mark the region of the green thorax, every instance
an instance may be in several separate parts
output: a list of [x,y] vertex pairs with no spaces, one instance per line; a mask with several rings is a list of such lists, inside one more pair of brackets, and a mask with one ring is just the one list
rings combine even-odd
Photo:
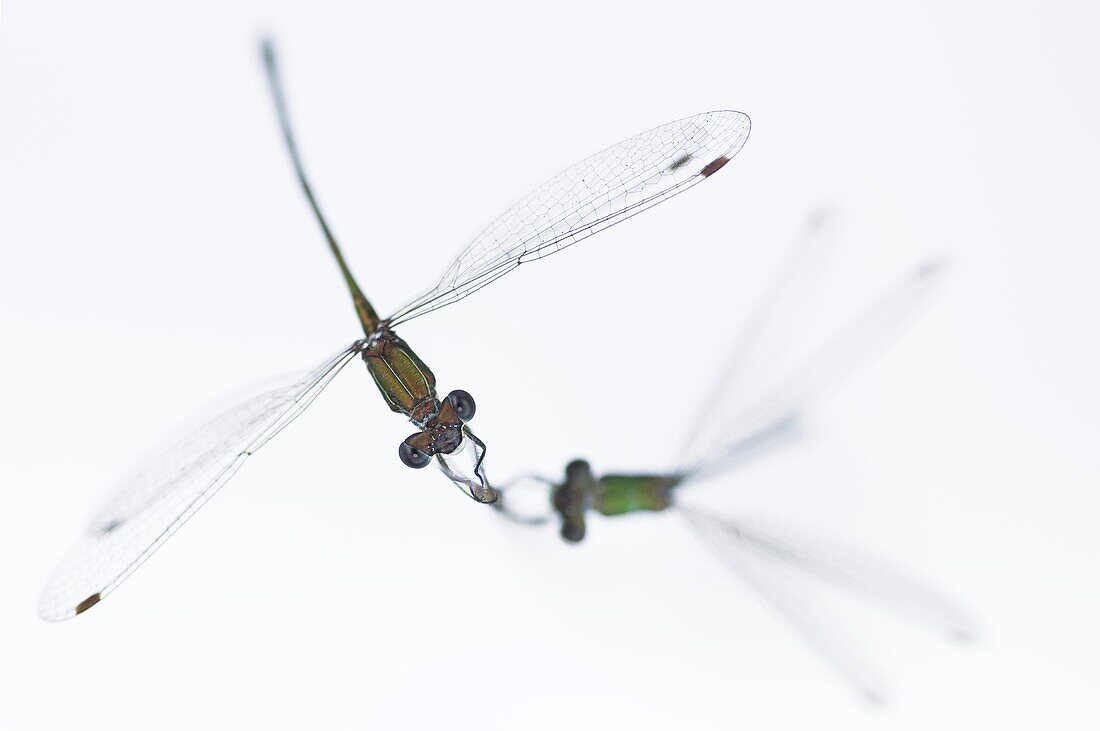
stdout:
[[383,324],[372,337],[362,354],[372,377],[391,409],[407,416],[416,423],[423,420],[420,410],[436,401],[436,381],[433,373],[405,342]]

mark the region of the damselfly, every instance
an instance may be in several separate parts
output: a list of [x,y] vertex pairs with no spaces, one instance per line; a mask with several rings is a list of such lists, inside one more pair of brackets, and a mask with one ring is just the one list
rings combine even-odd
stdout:
[[[460,300],[525,263],[551,255],[686,190],[717,172],[741,149],[751,129],[748,116],[738,111],[712,111],[662,125],[612,146],[559,173],[506,210],[464,248],[432,287],[388,317],[381,319],[353,277],[307,179],[289,119],[273,47],[265,41],[261,51],[281,130],[297,177],[347,285],[365,336],[344,348],[315,369],[284,381],[193,431],[126,482],[64,558],[42,594],[37,611],[47,620],[62,620],[87,610],[118,586],[231,478],[245,460],[300,415],[345,365],[360,355],[390,408],[408,418],[418,430],[399,444],[399,458],[408,466],[421,469],[434,460],[446,476],[475,501],[492,504],[498,496],[483,474],[485,444],[468,427],[476,406],[470,394],[458,388],[439,400],[434,374],[394,330],[399,325]],[[473,474],[467,474],[448,458],[469,441]]]
[[795,624],[817,650],[872,700],[881,700],[885,695],[878,676],[843,639],[829,630],[807,593],[809,579],[817,579],[858,593],[889,609],[942,630],[953,638],[968,639],[975,631],[965,611],[904,572],[847,547],[779,525],[750,518],[724,518],[678,499],[686,486],[725,474],[731,468],[796,436],[797,422],[814,397],[844,374],[926,296],[939,268],[933,261],[922,265],[791,368],[780,368],[785,340],[807,315],[809,285],[819,271],[821,218],[815,218],[789,257],[783,274],[750,319],[728,364],[706,398],[681,453],[678,467],[663,473],[594,474],[587,460],[571,461],[560,480],[527,475],[501,487],[500,513],[526,525],[558,521],[562,538],[576,544],[584,539],[589,514],[613,517],[650,511],[678,513],[692,533],[732,571],[753,586],[775,610]]

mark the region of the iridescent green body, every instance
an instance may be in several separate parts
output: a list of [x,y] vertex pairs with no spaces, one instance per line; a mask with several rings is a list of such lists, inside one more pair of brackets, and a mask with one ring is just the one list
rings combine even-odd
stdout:
[[435,376],[402,338],[383,325],[373,335],[362,352],[362,356],[372,377],[391,409],[416,420],[413,413],[424,404],[437,399]]
[[551,495],[552,506],[562,519],[561,533],[564,539],[573,542],[581,541],[585,534],[585,512],[590,509],[607,516],[615,516],[644,511],[662,511],[671,506],[671,491],[680,481],[679,477],[667,475],[605,475],[597,479],[593,475],[589,464],[582,460],[576,460],[567,465],[564,482],[554,486]]

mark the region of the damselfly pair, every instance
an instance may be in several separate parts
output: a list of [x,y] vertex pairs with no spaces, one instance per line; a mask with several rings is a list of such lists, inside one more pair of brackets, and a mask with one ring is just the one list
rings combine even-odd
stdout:
[[[268,41],[262,45],[262,55],[281,130],[296,174],[350,292],[364,335],[305,375],[289,378],[194,430],[125,482],[64,558],[40,597],[38,613],[47,620],[62,620],[84,612],[114,590],[222,487],[249,457],[296,418],[353,358],[361,357],[390,408],[410,419],[417,431],[399,444],[398,456],[409,467],[422,468],[434,461],[442,472],[470,497],[481,503],[494,503],[499,496],[484,475],[485,443],[468,427],[476,406],[471,394],[457,388],[440,400],[433,372],[395,332],[396,326],[460,300],[525,263],[549,256],[686,190],[716,173],[741,149],[751,130],[748,116],[738,111],[712,111],[662,125],[612,146],[559,173],[514,204],[463,249],[434,286],[386,318],[380,318],[351,273],[307,179],[290,123],[273,47]],[[469,445],[470,469],[462,468],[452,457]]]
[[[700,540],[798,626],[817,647],[871,697],[882,697],[874,674],[840,647],[832,633],[817,620],[815,607],[801,600],[802,579],[810,576],[860,592],[892,608],[963,638],[973,633],[965,613],[920,582],[854,551],[792,531],[748,520],[721,518],[678,499],[685,486],[719,474],[748,456],[785,440],[807,404],[909,311],[926,290],[936,268],[924,265],[784,377],[775,378],[777,349],[782,347],[786,309],[809,266],[812,234],[790,259],[792,264],[740,340],[733,359],[710,391],[676,468],[664,474],[610,474],[597,478],[586,461],[571,462],[562,481],[525,477],[496,490],[484,476],[485,445],[468,426],[476,407],[470,394],[458,389],[439,400],[433,373],[393,328],[461,299],[526,262],[547,256],[675,195],[714,174],[740,150],[750,131],[748,116],[734,111],[708,112],[655,128],[611,147],[562,172],[520,200],[465,248],[433,287],[387,318],[380,318],[350,272],[306,178],[289,121],[272,47],[265,43],[263,56],[281,127],[296,174],[346,282],[365,335],[304,376],[291,378],[204,424],[127,481],[67,555],[42,594],[38,613],[50,620],[66,619],[89,609],[120,584],[235,474],[244,460],[300,415],[341,369],[357,356],[362,357],[390,408],[408,417],[418,430],[399,444],[399,456],[407,466],[420,468],[432,462],[473,500],[493,504],[500,514],[526,524],[558,520],[563,538],[576,543],[585,537],[588,513],[610,516],[675,509]],[[534,484],[546,490],[540,508],[534,513],[521,510],[521,494]],[[468,473],[450,458],[470,443]]]

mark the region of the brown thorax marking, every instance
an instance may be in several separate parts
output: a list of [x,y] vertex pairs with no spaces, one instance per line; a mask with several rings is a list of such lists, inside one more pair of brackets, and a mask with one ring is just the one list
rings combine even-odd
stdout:
[[387,324],[383,324],[366,340],[360,349],[361,354],[364,359],[374,357],[384,357],[387,346],[396,336]]
[[409,419],[413,424],[422,429],[426,428],[429,422],[439,414],[441,407],[441,403],[438,399],[432,398],[421,400],[410,412]]

